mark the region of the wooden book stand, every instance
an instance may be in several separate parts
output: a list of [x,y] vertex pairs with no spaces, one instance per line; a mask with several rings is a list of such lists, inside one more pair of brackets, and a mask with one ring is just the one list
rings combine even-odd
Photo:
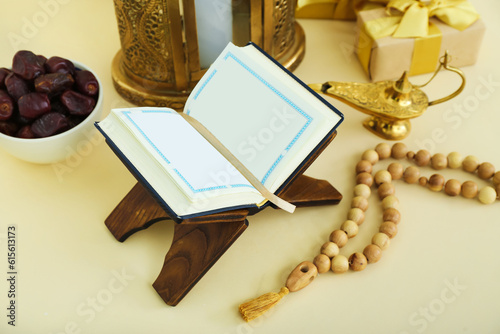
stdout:
[[[169,305],[176,306],[182,299],[245,230],[248,225],[247,216],[257,213],[246,209],[241,209],[186,219],[175,225],[172,245],[166,255],[162,269],[153,286],[164,301]],[[156,201],[141,184],[137,183],[106,219],[105,224],[116,239],[121,242],[125,241],[128,237],[136,232],[147,228],[156,222],[170,218]],[[285,200],[299,207],[333,204],[337,204],[342,199],[342,195],[327,181],[315,179],[302,174],[332,140],[336,135],[335,131],[310,158],[296,175],[278,195]]]

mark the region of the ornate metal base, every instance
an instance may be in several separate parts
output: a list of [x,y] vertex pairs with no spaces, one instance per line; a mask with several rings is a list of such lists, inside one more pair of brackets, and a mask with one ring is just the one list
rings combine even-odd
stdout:
[[305,54],[305,34],[303,29],[298,22],[295,22],[295,31],[294,42],[290,49],[286,54],[276,60],[280,63],[287,69],[292,72],[296,69],[303,59]]
[[363,122],[363,126],[378,136],[387,140],[401,140],[407,137],[410,132],[411,128],[411,124],[409,120],[390,120],[379,117],[373,116]]
[[141,85],[128,76],[123,69],[122,60],[122,51],[120,50],[115,56],[112,62],[111,72],[114,86],[118,93],[126,100],[136,105],[143,106],[168,107],[178,111],[182,111],[190,91],[180,92],[155,89],[151,89],[146,86]]

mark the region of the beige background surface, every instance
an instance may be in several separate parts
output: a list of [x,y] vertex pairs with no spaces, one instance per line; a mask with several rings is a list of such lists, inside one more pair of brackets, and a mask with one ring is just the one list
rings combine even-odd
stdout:
[[[335,140],[306,173],[311,176],[330,180],[346,197],[338,206],[298,209],[293,215],[269,209],[249,219],[251,225],[176,308],[165,305],[151,286],[159,271],[173,235],[173,222],[161,222],[121,243],[114,239],[103,224],[104,219],[135,183],[133,178],[97,135],[89,144],[89,149],[69,163],[42,166],[25,163],[0,152],[0,307],[0,333],[123,333],[333,333],[496,333],[500,330],[499,303],[500,202],[487,206],[471,200],[452,198],[400,182],[396,183],[402,217],[398,234],[379,262],[358,273],[349,272],[343,275],[323,274],[304,290],[287,296],[269,315],[248,324],[242,321],[237,311],[239,303],[269,291],[278,291],[289,273],[300,261],[312,259],[331,231],[339,227],[345,218],[354,184],[353,169],[362,152],[382,141],[361,127],[365,116],[340,102],[331,100],[347,117]],[[119,43],[112,1],[58,1],[47,20],[39,22],[37,29],[23,36],[23,24],[43,17],[45,0],[1,1],[2,17],[0,21],[0,66],[9,66],[16,49],[28,49],[47,56],[58,55],[78,60],[90,66],[99,74],[103,84],[105,115],[111,108],[129,105],[112,89],[110,65]],[[413,130],[405,142],[413,151],[425,146],[433,152],[471,154],[500,167],[499,143],[500,51],[498,44],[500,3],[492,0],[473,2],[485,21],[488,28],[477,65],[463,68],[468,81],[465,91],[452,101],[431,108],[421,117],[413,121]],[[330,80],[367,82],[366,77],[352,51],[355,23],[342,21],[300,20],[307,34],[306,57],[295,73],[308,84]],[[18,250],[17,327],[7,326],[7,262],[6,247],[7,225],[17,224]],[[346,254],[363,249],[378,228],[380,211],[377,200],[373,198],[370,210],[358,236],[343,250]],[[455,75],[442,73],[426,91],[432,99],[446,95],[458,86]],[[469,178],[464,173],[446,173],[447,177]],[[414,83],[423,83],[428,76],[411,78]],[[23,37],[17,44],[12,42],[13,33]]]

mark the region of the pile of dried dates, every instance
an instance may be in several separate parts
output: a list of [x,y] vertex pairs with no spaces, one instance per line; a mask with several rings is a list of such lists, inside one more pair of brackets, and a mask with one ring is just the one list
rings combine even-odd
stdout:
[[70,60],[56,56],[48,58],[23,49],[13,56],[12,69],[0,68],[0,132],[10,136],[22,138],[43,138],[67,131],[81,122],[92,112],[95,106],[99,92],[99,86],[96,77],[89,71],[76,68]]

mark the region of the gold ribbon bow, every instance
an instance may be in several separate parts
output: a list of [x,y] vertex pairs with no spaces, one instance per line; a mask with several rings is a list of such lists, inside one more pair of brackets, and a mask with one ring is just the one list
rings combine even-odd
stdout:
[[428,2],[413,0],[392,0],[387,3],[386,10],[389,16],[367,22],[365,27],[367,32],[372,38],[376,39],[388,36],[392,36],[396,38],[403,38],[424,37],[428,35],[429,31],[429,17],[435,17],[454,28],[461,31],[467,28],[479,18],[479,15],[471,4],[466,0],[432,0]]

